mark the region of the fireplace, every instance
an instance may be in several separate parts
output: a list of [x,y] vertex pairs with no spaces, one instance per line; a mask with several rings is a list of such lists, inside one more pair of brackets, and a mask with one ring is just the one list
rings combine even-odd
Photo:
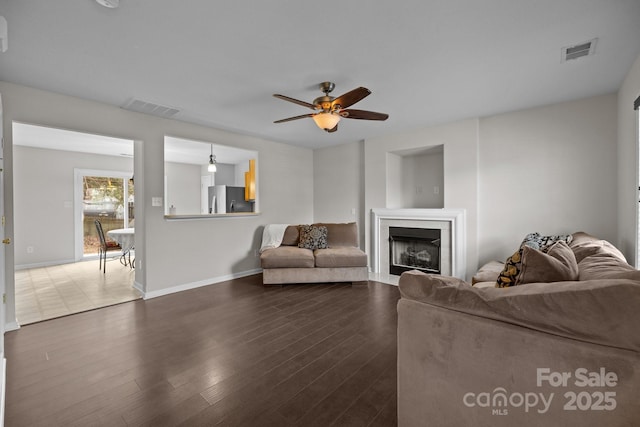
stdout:
[[441,229],[398,227],[389,227],[389,273],[393,275],[401,275],[404,271],[415,270],[419,270],[428,273],[437,274],[441,273],[440,261],[441,261]]
[[461,209],[371,209],[371,279],[397,285],[399,277],[404,271],[416,269],[428,273],[465,278],[466,265],[465,236],[465,212]]

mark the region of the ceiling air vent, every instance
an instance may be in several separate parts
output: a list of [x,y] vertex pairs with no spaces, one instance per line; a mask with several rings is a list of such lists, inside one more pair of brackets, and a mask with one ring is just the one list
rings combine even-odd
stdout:
[[562,48],[562,62],[573,60],[586,56],[593,55],[595,51],[595,46],[597,41],[597,38],[575,45]]
[[128,110],[137,112],[161,117],[165,118],[169,118],[173,116],[179,112],[179,110],[175,108],[160,105],[140,100],[134,99],[122,106],[122,108]]

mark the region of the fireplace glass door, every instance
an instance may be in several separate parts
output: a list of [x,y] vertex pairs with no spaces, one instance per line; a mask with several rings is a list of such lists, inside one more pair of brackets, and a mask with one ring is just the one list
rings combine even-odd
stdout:
[[408,228],[404,227],[389,227],[389,264],[390,274],[399,275],[404,271],[415,270],[419,270],[427,273],[440,274],[441,249],[441,230],[437,229]]

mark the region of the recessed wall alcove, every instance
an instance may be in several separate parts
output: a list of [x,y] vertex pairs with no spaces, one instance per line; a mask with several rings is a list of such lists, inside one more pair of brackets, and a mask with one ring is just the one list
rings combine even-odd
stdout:
[[423,147],[406,150],[387,152],[386,160],[387,174],[386,208],[395,209],[407,209],[411,208],[436,209],[444,207],[444,149],[442,145]]

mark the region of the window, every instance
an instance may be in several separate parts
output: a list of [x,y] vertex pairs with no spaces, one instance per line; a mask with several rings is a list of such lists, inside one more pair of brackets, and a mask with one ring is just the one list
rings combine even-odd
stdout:
[[99,241],[95,224],[96,219],[101,222],[104,232],[115,229],[127,228],[133,225],[134,216],[134,187],[132,177],[121,172],[97,171],[86,171],[78,170],[76,182],[80,184],[81,188],[76,190],[82,203],[76,205],[77,215],[82,225],[82,256],[98,254]]

